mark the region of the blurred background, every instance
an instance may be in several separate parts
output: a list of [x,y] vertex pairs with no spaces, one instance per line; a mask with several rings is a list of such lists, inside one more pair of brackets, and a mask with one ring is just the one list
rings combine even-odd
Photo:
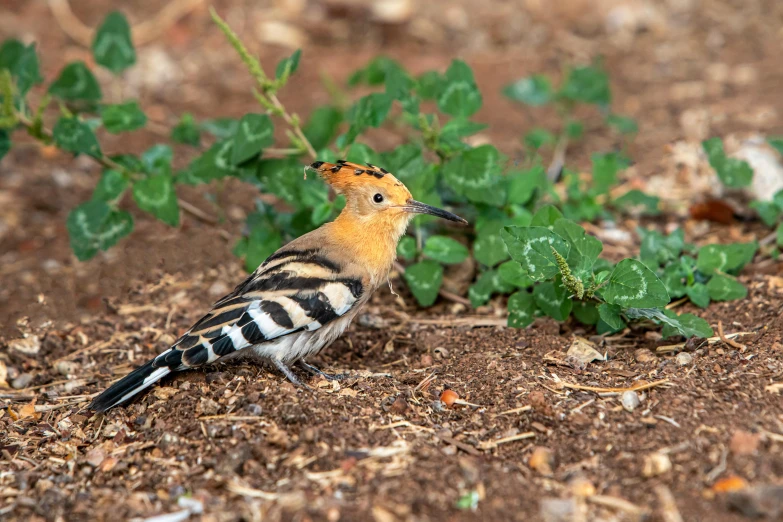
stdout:
[[[637,187],[680,201],[683,213],[689,200],[712,188],[711,179],[700,176],[700,141],[714,135],[724,138],[730,151],[749,136],[781,133],[783,72],[779,64],[783,36],[783,3],[772,0],[575,0],[555,2],[536,0],[501,1],[329,0],[225,1],[177,0],[165,3],[132,1],[84,0],[17,1],[0,0],[0,37],[37,41],[43,76],[51,82],[64,62],[79,59],[92,64],[91,33],[110,10],[121,9],[132,24],[138,62],[115,80],[104,68],[93,68],[109,101],[138,98],[150,122],[144,131],[100,138],[107,152],[139,152],[165,138],[185,111],[200,119],[239,116],[258,107],[251,93],[253,81],[208,14],[212,4],[268,70],[295,49],[304,50],[298,73],[279,96],[286,106],[304,117],[316,106],[332,102],[350,103],[365,92],[345,89],[347,76],[380,53],[396,59],[414,74],[433,69],[443,71],[454,58],[463,58],[473,69],[485,103],[473,119],[489,126],[474,138],[474,143],[490,142],[513,160],[521,154],[523,136],[535,127],[554,128],[559,120],[554,108],[530,108],[503,97],[502,88],[525,75],[546,74],[557,84],[567,67],[601,60],[610,77],[613,111],[634,118],[640,130],[627,147],[634,164],[626,174]],[[241,263],[230,253],[256,196],[230,180],[218,196],[226,210],[225,221],[216,226],[185,215],[180,229],[173,229],[136,210],[136,230],[117,247],[84,264],[74,261],[64,224],[69,210],[88,198],[99,169],[90,161],[32,145],[14,149],[0,165],[0,332],[26,316],[65,321],[94,314],[138,285],[174,272],[199,276],[210,291],[203,301],[210,302],[241,277]],[[593,130],[603,127],[602,115],[594,109],[577,115],[584,125],[585,138],[569,146],[567,164],[586,169],[592,152],[618,149],[618,136]],[[390,126],[370,131],[365,141],[378,151],[388,150],[402,143],[405,137]],[[182,187],[182,199],[209,212],[204,187]],[[184,166],[195,153],[186,147],[176,148],[175,165]]]

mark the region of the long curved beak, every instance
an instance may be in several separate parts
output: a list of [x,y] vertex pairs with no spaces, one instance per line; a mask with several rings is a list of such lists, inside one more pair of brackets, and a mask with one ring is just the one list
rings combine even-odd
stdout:
[[438,217],[465,225],[467,225],[468,221],[452,213],[442,209],[428,205],[412,199],[409,199],[402,208],[407,212],[417,214],[426,214]]

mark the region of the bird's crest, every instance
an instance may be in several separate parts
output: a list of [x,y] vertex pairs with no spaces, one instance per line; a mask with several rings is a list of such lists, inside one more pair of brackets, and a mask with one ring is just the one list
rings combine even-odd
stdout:
[[337,160],[337,163],[332,163],[319,161],[313,163],[307,167],[307,170],[312,170],[319,173],[326,182],[338,191],[342,191],[354,187],[366,185],[386,185],[399,186],[402,184],[385,169],[369,163],[362,165],[344,160]]

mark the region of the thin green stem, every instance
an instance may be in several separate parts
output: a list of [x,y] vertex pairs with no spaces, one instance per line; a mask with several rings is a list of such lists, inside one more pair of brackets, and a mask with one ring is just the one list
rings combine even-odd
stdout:
[[257,84],[257,89],[253,93],[257,101],[271,114],[282,117],[291,129],[292,134],[291,138],[295,148],[303,148],[313,160],[317,160],[317,153],[312,145],[306,137],[301,127],[299,117],[295,114],[288,112],[277,96],[277,92],[288,80],[286,73],[278,80],[270,80],[259,61],[251,55],[238,36],[230,27],[216,12],[214,8],[210,8],[211,17],[227,38],[230,44],[237,52]]

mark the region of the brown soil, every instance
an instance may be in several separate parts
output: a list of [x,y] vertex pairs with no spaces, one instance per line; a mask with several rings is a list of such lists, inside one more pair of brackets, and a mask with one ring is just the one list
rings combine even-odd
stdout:
[[[97,417],[84,409],[90,396],[164,348],[242,277],[241,264],[230,252],[254,199],[239,183],[228,183],[218,199],[228,218],[217,226],[184,215],[180,229],[171,229],[133,209],[137,230],[113,249],[84,264],[74,260],[64,225],[68,210],[87,198],[99,172],[93,164],[22,144],[0,163],[0,368],[8,368],[7,381],[33,376],[21,389],[0,389],[0,518],[11,520],[123,520],[175,512],[188,495],[203,505],[202,520],[641,520],[730,521],[746,519],[715,486],[735,477],[755,486],[782,484],[783,465],[783,389],[783,306],[781,265],[759,258],[740,278],[750,289],[749,299],[692,310],[728,333],[745,332],[739,348],[721,341],[680,345],[693,361],[681,366],[655,333],[632,329],[620,336],[595,339],[608,359],[575,371],[564,356],[575,336],[592,336],[575,325],[540,320],[524,331],[502,328],[502,299],[476,312],[447,302],[419,311],[398,280],[399,300],[381,290],[360,320],[315,362],[332,371],[350,370],[362,376],[334,385],[322,380],[309,381],[315,392],[294,388],[274,371],[240,363],[175,375],[127,406]],[[702,108],[710,115],[710,135],[751,132],[781,134],[780,6],[777,2],[682,2],[692,7],[660,8],[662,19],[630,34],[608,35],[600,9],[547,8],[532,0],[513,10],[504,2],[455,2],[443,13],[428,4],[403,28],[374,23],[356,3],[316,2],[297,18],[287,11],[295,2],[281,2],[278,10],[227,0],[215,3],[270,66],[289,50],[258,43],[255,23],[277,17],[308,36],[300,71],[282,100],[301,115],[329,99],[320,79],[325,72],[338,82],[381,50],[416,72],[445,66],[457,54],[473,66],[486,103],[476,119],[490,124],[485,136],[511,157],[519,152],[519,137],[532,127],[555,124],[555,114],[515,107],[498,94],[504,84],[534,71],[557,75],[562,65],[601,54],[610,72],[617,111],[636,117],[642,130],[630,149],[638,180],[665,173],[666,144],[688,137],[679,117],[687,109]],[[200,118],[238,115],[255,109],[246,75],[202,7],[139,51],[168,53],[170,68],[145,70],[122,84],[101,78],[109,95],[139,87],[142,104],[156,127],[121,139],[106,137],[106,151],[137,152],[160,140],[184,110]],[[52,78],[64,60],[88,56],[88,52],[64,35],[43,2],[4,1],[0,39],[14,34],[39,40],[45,77]],[[110,9],[122,6],[135,24],[156,14],[151,2],[73,2],[76,14],[92,26]],[[569,149],[569,163],[587,168],[590,153],[618,145],[600,126],[600,116],[586,113],[587,138]],[[693,224],[670,214],[667,220],[686,226],[691,240],[763,237],[764,228]],[[640,393],[643,403],[631,413],[623,409],[619,396],[571,387],[625,388],[661,382]],[[178,195],[214,216],[216,208],[204,196],[212,189],[184,187]],[[405,137],[383,129],[371,135],[375,148],[392,147]],[[441,407],[437,399],[447,387],[474,406]],[[633,243],[608,245],[608,253],[634,255]],[[456,506],[474,492],[476,511]],[[551,472],[535,462],[551,452]],[[24,352],[23,336],[41,343]],[[193,152],[176,149],[181,165]],[[169,73],[179,75],[159,85],[156,80]]]

